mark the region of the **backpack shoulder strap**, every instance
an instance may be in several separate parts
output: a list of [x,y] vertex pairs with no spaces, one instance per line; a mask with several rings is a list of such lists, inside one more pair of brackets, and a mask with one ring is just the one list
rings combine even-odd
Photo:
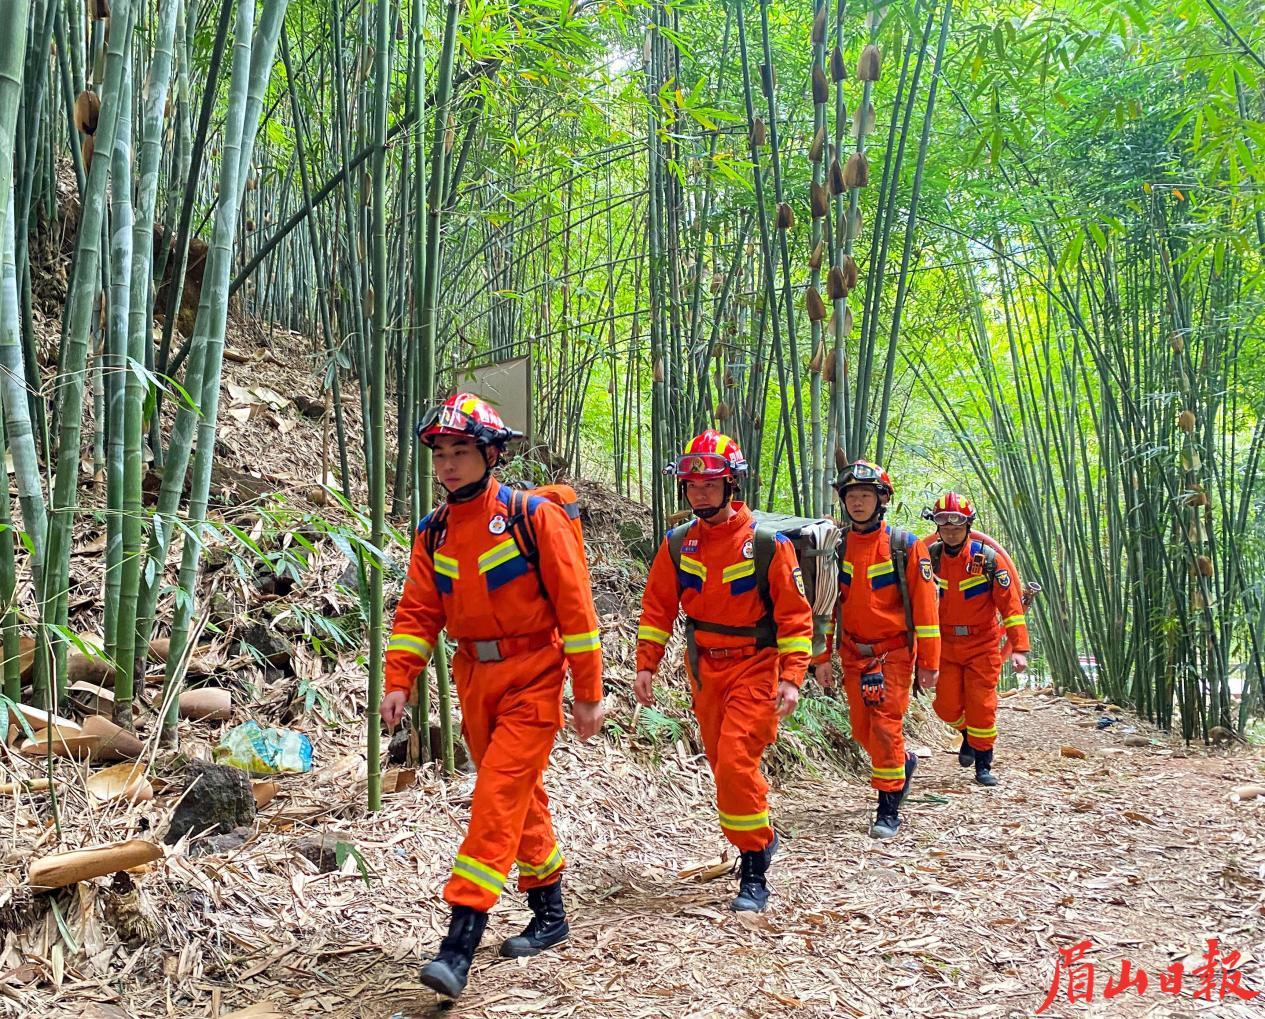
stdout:
[[687,535],[693,525],[693,521],[686,521],[671,529],[667,535],[667,539],[670,556],[672,560],[674,568],[680,569],[683,546]]
[[913,618],[912,604],[907,577],[908,554],[916,539],[910,531],[893,527],[890,532],[890,548],[897,584],[904,610],[908,643],[911,650],[914,646],[915,628]]
[[928,544],[928,549],[933,571],[937,575],[939,575],[941,565],[943,549],[943,541],[937,540]]
[[418,527],[423,531],[428,554],[433,558],[437,550],[443,543],[446,537],[447,522],[449,506],[445,501],[427,516]]
[[507,487],[503,495],[508,511],[507,527],[519,548],[520,552],[534,568],[539,564],[539,550],[535,535],[535,528],[531,519],[534,497],[523,491]]
[[757,588],[765,610],[765,615],[757,624],[757,645],[776,646],[777,638],[774,610],[769,578],[779,536],[778,532],[773,528],[758,524],[753,529],[753,550]]

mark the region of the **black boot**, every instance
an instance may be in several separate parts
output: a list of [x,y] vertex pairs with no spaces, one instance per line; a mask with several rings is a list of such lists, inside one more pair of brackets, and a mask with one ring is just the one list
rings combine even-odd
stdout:
[[997,786],[998,781],[991,771],[991,767],[993,760],[993,748],[985,751],[974,750],[975,780],[978,784],[989,787]]
[[457,998],[465,988],[471,962],[487,925],[487,913],[463,906],[454,906],[447,936],[442,941],[437,956],[420,970],[421,982],[439,993],[451,998]]
[[971,767],[975,760],[975,750],[969,745],[967,733],[962,732],[962,743],[958,753],[958,759],[960,766],[964,768]]
[[767,886],[766,875],[769,865],[779,846],[778,838],[775,831],[773,841],[762,850],[742,852],[740,866],[740,889],[730,908],[735,911],[762,911],[766,908],[770,894]]
[[500,948],[500,956],[513,958],[534,956],[546,949],[565,941],[569,935],[569,926],[567,922],[560,879],[547,886],[529,889],[527,893],[528,903],[533,913],[533,917],[521,934],[507,939]]
[[899,808],[901,793],[897,792],[879,791],[878,796],[878,804],[876,821],[869,831],[872,837],[882,839],[892,838],[898,833],[900,825]]
[[906,751],[904,764],[905,778],[904,783],[900,792],[898,803],[903,803],[910,789],[912,778],[917,769],[918,761],[916,754]]

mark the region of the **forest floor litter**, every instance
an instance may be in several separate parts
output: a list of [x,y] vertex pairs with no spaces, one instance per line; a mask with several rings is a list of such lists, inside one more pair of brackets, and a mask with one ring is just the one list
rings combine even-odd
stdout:
[[[416,978],[446,927],[440,892],[468,816],[473,774],[443,780],[434,764],[390,769],[382,812],[366,812],[365,670],[354,649],[322,654],[338,637],[321,623],[356,613],[355,583],[334,523],[355,527],[355,515],[319,493],[324,423],[301,411],[301,337],[272,335],[268,353],[243,352],[225,364],[229,412],[223,466],[261,483],[247,499],[226,499],[219,514],[266,543],[275,527],[306,528],[314,548],[289,586],[251,573],[231,554],[209,576],[203,601],[212,609],[196,657],[205,682],[232,692],[229,719],[182,722],[178,757],[147,740],[143,758],[157,763],[147,795],[125,766],[102,795],[88,786],[95,765],[65,758],[53,766],[59,836],[48,791],[13,789],[0,821],[0,1014],[55,1017],[480,1016],[732,1017],[747,1016],[1030,1016],[1044,1002],[1063,950],[1088,940],[1096,980],[1091,1004],[1069,1005],[1065,986],[1045,1016],[1260,1016],[1264,1002],[1194,998],[1208,939],[1239,953],[1243,985],[1265,992],[1265,798],[1241,790],[1265,783],[1265,756],[1258,747],[1188,745],[1096,700],[1027,688],[1001,698],[995,790],[980,789],[956,762],[957,737],[921,705],[910,720],[912,743],[925,749],[899,838],[885,843],[867,837],[874,794],[857,774],[834,763],[779,774],[771,800],[783,847],[769,874],[774,898],[766,914],[731,914],[731,857],[716,825],[712,782],[694,736],[654,741],[637,733],[630,694],[639,576],[628,549],[632,533],[649,527],[643,509],[593,485],[581,486],[608,668],[609,711],[617,726],[591,745],[561,736],[546,781],[564,854],[572,933],[568,943],[534,960],[500,960],[496,947],[527,920],[524,898],[511,891],[494,913],[465,995],[443,1009]],[[190,761],[210,761],[221,737],[247,720],[304,732],[315,746],[312,771],[261,778],[249,790],[259,810],[251,824],[215,836],[184,835],[138,869],[44,893],[28,886],[30,864],[52,853],[141,839],[160,844],[181,793],[167,777]],[[88,633],[99,611],[101,551],[86,528],[76,558],[75,625]],[[1103,996],[1126,959],[1152,976],[1146,992]],[[40,778],[45,762],[5,750],[0,775],[8,783]],[[1188,975],[1180,998],[1160,991],[1158,973],[1181,959]],[[283,633],[283,647],[261,649],[250,632]],[[282,491],[288,500],[261,514],[259,493]],[[229,349],[250,346],[238,329]]]

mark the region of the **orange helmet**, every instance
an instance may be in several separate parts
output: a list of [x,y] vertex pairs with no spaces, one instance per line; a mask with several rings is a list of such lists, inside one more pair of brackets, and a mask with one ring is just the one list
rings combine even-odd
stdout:
[[881,465],[865,460],[856,460],[843,469],[835,484],[836,489],[841,499],[847,489],[860,486],[874,487],[881,501],[885,503],[895,492],[889,475]]
[[942,495],[930,510],[923,515],[937,525],[968,526],[975,521],[976,511],[970,500],[954,492],[950,491]]
[[418,428],[418,436],[425,445],[433,447],[436,438],[443,435],[468,437],[481,445],[502,446],[513,439],[522,437],[522,433],[507,427],[497,411],[488,403],[474,394],[462,392],[452,395],[427,413]]
[[719,478],[723,477],[738,480],[748,472],[748,464],[740,447],[734,439],[713,429],[708,429],[690,440],[680,457],[669,463],[665,472],[672,474],[679,480]]

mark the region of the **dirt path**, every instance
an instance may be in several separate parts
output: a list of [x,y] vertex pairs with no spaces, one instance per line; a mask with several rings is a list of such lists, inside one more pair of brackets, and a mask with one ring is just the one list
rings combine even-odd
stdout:
[[[520,896],[512,896],[495,912],[467,995],[446,1010],[415,979],[441,934],[436,898],[468,806],[469,782],[429,782],[391,798],[384,814],[345,822],[379,880],[367,891],[351,861],[340,874],[314,875],[282,864],[284,842],[265,835],[233,858],[207,857],[167,869],[171,895],[199,888],[201,905],[174,919],[199,950],[165,962],[165,975],[127,992],[129,1015],[209,1016],[269,1000],[285,1015],[358,1017],[485,1016],[727,1017],[750,1016],[1032,1016],[1047,994],[1059,950],[1088,938],[1095,971],[1092,1003],[1072,1006],[1063,997],[1043,1014],[1059,1016],[1265,1015],[1265,995],[1250,1004],[1231,999],[1194,1000],[1198,977],[1188,976],[1180,999],[1159,990],[1158,973],[1178,958],[1195,971],[1210,937],[1243,954],[1245,984],[1265,993],[1265,802],[1233,803],[1226,796],[1234,785],[1265,776],[1265,757],[1252,751],[1184,753],[1154,734],[1152,747],[1125,748],[1126,722],[1098,732],[1094,709],[1026,692],[1002,702],[997,789],[979,789],[957,765],[948,732],[923,765],[901,838],[881,845],[866,837],[872,794],[859,782],[830,775],[778,789],[773,807],[786,847],[770,874],[776,897],[766,915],[736,917],[725,908],[735,886],[729,878],[698,885],[677,873],[716,858],[723,846],[713,825],[710,783],[694,761],[670,754],[654,771],[636,765],[618,748],[560,745],[549,785],[559,801],[559,837],[572,860],[567,883],[575,924],[567,947],[529,964],[497,959],[495,949],[527,916]],[[1152,977],[1147,991],[1105,999],[1105,984],[1126,957]],[[1084,760],[1060,756],[1062,744],[1085,750]],[[75,990],[75,1013],[83,1014],[83,983]],[[55,998],[42,1014],[59,1015]],[[940,739],[940,726],[920,729]]]

